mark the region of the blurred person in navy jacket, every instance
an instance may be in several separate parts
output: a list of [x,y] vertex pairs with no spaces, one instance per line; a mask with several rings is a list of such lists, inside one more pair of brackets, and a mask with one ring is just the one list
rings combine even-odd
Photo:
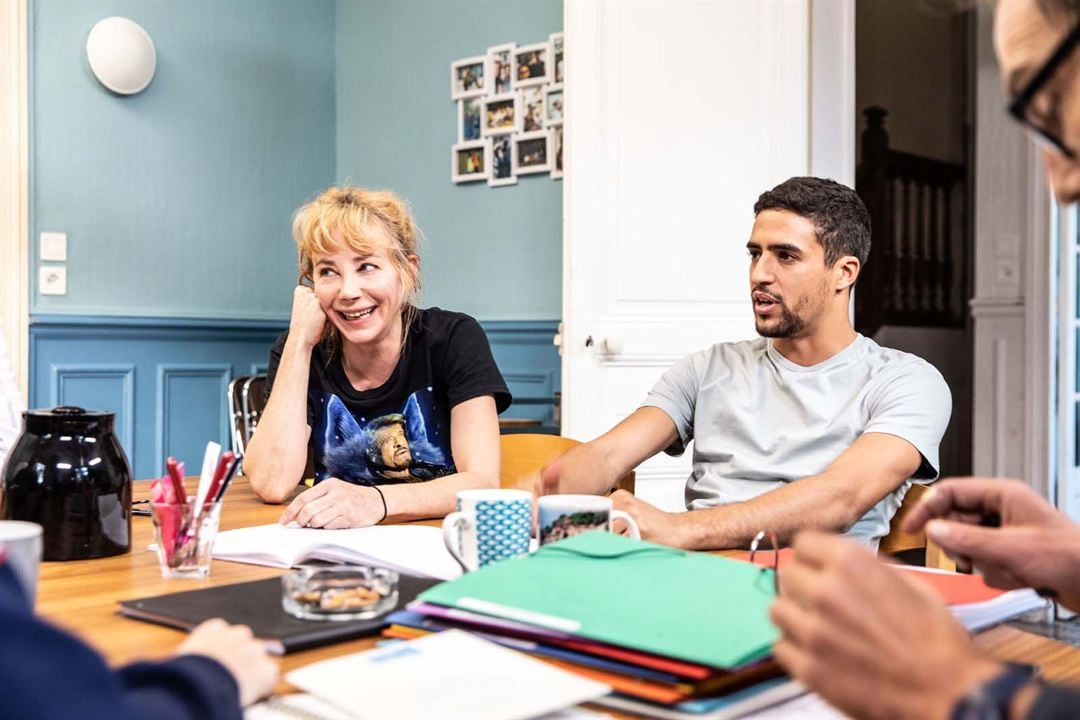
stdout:
[[277,681],[278,669],[261,642],[254,639],[247,627],[227,625],[223,620],[209,620],[193,630],[170,659],[157,662],[138,662],[112,671],[98,654],[74,637],[34,617],[32,609],[6,560],[0,543],[0,717],[22,720],[133,720],[145,718],[167,718],[171,720],[229,720],[242,718],[241,707],[271,693]]

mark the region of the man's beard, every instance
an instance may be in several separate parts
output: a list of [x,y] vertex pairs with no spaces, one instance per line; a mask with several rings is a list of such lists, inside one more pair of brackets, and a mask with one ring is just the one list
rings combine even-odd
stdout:
[[779,303],[781,310],[781,315],[778,321],[771,324],[755,316],[755,328],[759,335],[770,338],[786,338],[795,336],[802,333],[806,327],[806,323],[803,318],[793,312],[783,303]]

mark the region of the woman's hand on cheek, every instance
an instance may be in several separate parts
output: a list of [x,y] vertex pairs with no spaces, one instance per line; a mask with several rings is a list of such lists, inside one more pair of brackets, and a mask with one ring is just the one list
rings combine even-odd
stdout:
[[378,524],[384,517],[383,503],[378,490],[330,478],[297,496],[280,517],[279,522],[284,525],[295,522],[302,527],[333,529],[363,527]]
[[327,316],[313,290],[307,286],[300,285],[295,288],[289,328],[290,337],[295,337],[308,346],[312,347],[319,343],[323,336],[327,323]]

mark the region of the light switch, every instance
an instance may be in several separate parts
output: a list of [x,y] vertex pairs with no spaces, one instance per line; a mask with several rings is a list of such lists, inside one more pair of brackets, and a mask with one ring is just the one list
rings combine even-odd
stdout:
[[38,292],[43,295],[66,295],[66,266],[39,266],[39,273]]
[[66,233],[53,232],[41,232],[39,238],[39,246],[40,260],[44,261],[63,262],[67,262],[67,237]]

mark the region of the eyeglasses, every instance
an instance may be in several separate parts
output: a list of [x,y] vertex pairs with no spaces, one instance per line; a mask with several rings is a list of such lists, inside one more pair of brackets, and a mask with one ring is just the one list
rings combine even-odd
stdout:
[[1019,122],[1041,139],[1048,143],[1058,152],[1069,159],[1076,159],[1076,153],[1063,142],[1060,127],[1048,127],[1044,118],[1029,117],[1028,107],[1033,99],[1042,89],[1068,57],[1080,40],[1080,24],[1079,22],[1057,47],[1044,64],[1008,106],[1008,112]]
[[[776,595],[780,595],[779,582],[778,577],[780,553],[777,535],[773,531],[761,530],[756,534],[751,543],[749,549],[750,556],[749,561],[753,565],[755,555],[758,551],[758,547],[761,541],[767,537],[771,545],[773,556],[773,577],[774,591]],[[763,566],[761,570],[762,575],[767,572],[768,568]]]

